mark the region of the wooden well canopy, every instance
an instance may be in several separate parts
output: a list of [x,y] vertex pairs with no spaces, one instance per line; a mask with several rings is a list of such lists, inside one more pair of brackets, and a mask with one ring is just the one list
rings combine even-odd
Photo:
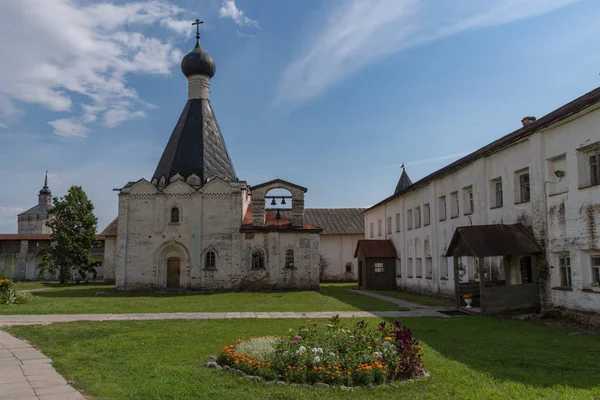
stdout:
[[458,227],[455,231],[445,256],[450,257],[472,256],[473,257],[488,257],[540,253],[542,250],[530,233],[521,223],[508,225],[500,224],[482,225]]

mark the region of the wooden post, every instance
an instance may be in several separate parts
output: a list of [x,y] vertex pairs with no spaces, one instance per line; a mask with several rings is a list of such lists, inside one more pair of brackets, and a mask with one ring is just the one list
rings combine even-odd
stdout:
[[459,285],[459,279],[458,266],[459,264],[457,255],[453,255],[454,278],[455,290],[456,302],[457,308],[459,308],[461,304],[460,292]]
[[480,303],[481,315],[484,315],[484,304],[483,295],[485,286],[484,267],[484,258],[479,256],[478,260],[479,260],[478,264],[479,273],[480,295]]

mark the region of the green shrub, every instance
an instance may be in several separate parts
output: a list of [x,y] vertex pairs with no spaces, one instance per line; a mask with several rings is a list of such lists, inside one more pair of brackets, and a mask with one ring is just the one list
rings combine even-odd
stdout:
[[17,292],[14,286],[14,283],[9,279],[0,279],[0,304],[15,304],[17,297]]
[[17,292],[16,295],[15,304],[26,304],[31,303],[33,299],[33,295],[29,292]]

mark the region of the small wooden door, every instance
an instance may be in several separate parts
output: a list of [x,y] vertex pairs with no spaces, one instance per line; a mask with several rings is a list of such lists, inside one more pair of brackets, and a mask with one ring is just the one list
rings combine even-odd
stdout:
[[171,257],[167,259],[167,288],[178,288],[180,285],[180,259],[176,257]]

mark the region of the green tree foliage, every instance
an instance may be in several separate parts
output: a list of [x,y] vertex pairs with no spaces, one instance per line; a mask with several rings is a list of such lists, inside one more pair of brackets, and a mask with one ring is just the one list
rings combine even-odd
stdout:
[[100,263],[92,261],[91,254],[92,249],[97,243],[95,234],[97,227],[97,218],[93,213],[94,207],[81,186],[72,186],[64,197],[60,198],[54,197],[52,206],[48,209],[51,219],[46,225],[52,229],[53,246],[43,250],[43,257],[40,267],[40,275],[47,271],[52,274],[58,273],[60,282],[63,283],[72,279],[72,273],[75,269],[83,278],[89,273],[96,277],[96,268]]

